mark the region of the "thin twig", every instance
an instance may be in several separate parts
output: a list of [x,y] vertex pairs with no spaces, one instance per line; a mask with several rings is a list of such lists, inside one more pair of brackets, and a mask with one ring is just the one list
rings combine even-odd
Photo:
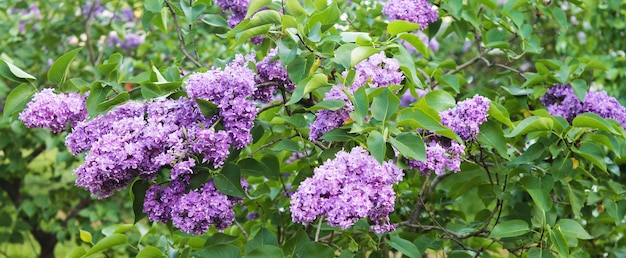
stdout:
[[180,43],[179,48],[183,54],[185,56],[198,68],[202,67],[202,64],[197,61],[194,57],[187,52],[185,48],[185,44],[183,35],[182,30],[179,24],[175,11],[169,2],[170,1],[165,1],[165,3],[173,17],[174,24],[177,32],[179,41]]
[[318,226],[316,230],[315,238],[315,242],[318,242],[319,240],[319,236],[321,229],[323,218],[323,217],[322,215],[319,219]]
[[235,220],[235,222],[234,220],[236,226],[237,226],[244,236],[247,242],[249,240],[249,236],[248,234],[239,222]]

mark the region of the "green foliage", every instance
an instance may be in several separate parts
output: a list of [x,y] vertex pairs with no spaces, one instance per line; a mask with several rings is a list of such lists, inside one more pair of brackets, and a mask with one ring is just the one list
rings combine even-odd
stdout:
[[[4,107],[0,127],[0,254],[14,256],[26,244],[34,252],[23,255],[85,257],[93,255],[151,257],[371,257],[442,255],[453,257],[623,257],[626,207],[625,178],[626,130],[616,121],[591,113],[580,114],[570,122],[550,114],[539,100],[553,84],[570,84],[580,101],[588,91],[604,90],[624,104],[624,52],[624,2],[582,0],[534,1],[452,0],[434,1],[440,18],[421,32],[440,43],[436,50],[418,36],[419,24],[398,20],[390,22],[382,12],[385,1],[251,0],[243,21],[231,29],[227,21],[231,14],[223,11],[213,1],[123,0],[104,1],[106,13],[95,15],[96,1],[69,3],[53,0],[34,3],[41,15],[19,13],[31,7],[23,1],[0,1],[0,46],[0,104]],[[54,135],[43,129],[27,129],[17,118],[33,95],[42,88],[54,88],[58,92],[89,92],[86,106],[91,119],[127,101],[183,97],[187,75],[227,64],[235,54],[255,54],[259,61],[275,46],[278,60],[296,86],[292,94],[277,86],[280,97],[268,104],[260,104],[251,144],[240,151],[233,151],[222,169],[197,171],[191,182],[197,187],[212,178],[219,192],[245,200],[236,209],[236,224],[219,233],[214,229],[200,236],[185,235],[170,225],[148,224],[142,209],[146,191],[154,182],[137,178],[128,189],[106,200],[97,200],[75,187],[73,171],[82,158],[74,158],[64,144],[65,133]],[[405,170],[403,180],[395,187],[396,201],[390,220],[398,229],[386,234],[374,234],[365,219],[346,230],[326,225],[322,218],[304,226],[291,220],[289,197],[312,172],[338,151],[363,145],[378,162],[392,161]],[[352,92],[344,88],[347,100],[325,100],[330,85],[351,85],[355,78],[355,65],[380,52],[398,61],[404,82],[384,88],[361,87]],[[477,94],[490,98],[489,117],[474,140],[464,141],[441,121],[440,113]],[[407,159],[427,161],[427,143],[433,133],[466,146],[459,172],[425,175],[407,168]],[[350,118],[315,142],[308,139],[316,111],[339,110],[351,104]],[[145,41],[132,49],[109,43],[114,33],[123,41],[135,32]],[[205,117],[219,113],[218,105],[198,98],[197,103]],[[130,24],[118,19],[122,8],[131,8],[135,20]],[[408,106],[400,105],[404,93],[420,98]],[[258,46],[249,42],[257,36],[265,37]],[[246,192],[241,185],[242,176],[250,184]]]

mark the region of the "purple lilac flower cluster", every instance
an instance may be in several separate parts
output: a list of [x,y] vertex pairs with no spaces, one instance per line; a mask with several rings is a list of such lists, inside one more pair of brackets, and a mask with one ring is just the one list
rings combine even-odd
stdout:
[[543,104],[548,110],[551,115],[556,116],[560,116],[571,122],[576,116],[586,112],[591,112],[597,114],[602,117],[616,120],[626,129],[626,109],[620,104],[618,100],[613,97],[607,95],[607,93],[603,91],[599,92],[587,92],[583,102],[580,101],[575,95],[573,90],[570,85],[556,85],[549,89],[540,99]]
[[55,94],[52,89],[44,89],[40,92],[35,94],[32,100],[28,103],[26,108],[19,115],[19,119],[24,122],[27,127],[32,128],[49,128],[54,133],[58,133],[66,129],[66,126],[74,126],[79,122],[85,120],[88,116],[85,104],[86,96],[82,96],[77,93],[59,94]]
[[[204,155],[203,162],[218,168],[229,154],[230,140],[226,132],[209,129],[216,118],[206,118],[193,104],[191,100],[184,98],[173,100],[154,100],[146,104],[135,102],[128,102],[105,114],[88,121],[80,122],[67,137],[66,144],[74,154],[86,152],[85,163],[78,167],[75,172],[78,177],[76,183],[100,198],[104,198],[125,187],[138,176],[148,180],[154,179],[161,167],[171,166],[171,179],[182,178],[193,173],[191,169],[196,165],[190,155]],[[210,149],[199,148],[205,145],[211,145]],[[214,141],[209,144],[205,141]]]
[[403,20],[419,24],[421,25],[421,29],[423,29],[431,23],[435,22],[438,18],[438,11],[426,0],[390,0],[385,6],[383,10],[383,14],[389,16],[390,20]]
[[462,101],[455,107],[440,113],[441,119],[441,124],[450,128],[464,140],[474,140],[479,131],[479,126],[487,120],[490,101],[489,99],[475,94],[473,98]]
[[426,147],[426,153],[427,161],[408,160],[408,169],[417,169],[422,174],[427,174],[434,171],[438,176],[444,174],[447,170],[456,172],[460,171],[461,157],[465,150],[465,146],[453,140],[445,139],[441,137],[433,137],[437,139],[429,141]]
[[131,32],[126,33],[123,40],[120,38],[116,32],[111,32],[108,37],[107,40],[109,44],[110,47],[118,47],[125,50],[128,50],[136,48],[145,42],[145,41],[144,37],[138,34]]
[[[168,186],[153,185],[147,190],[143,210],[148,215],[150,220],[165,223],[172,221],[173,225],[185,232],[193,234],[204,234],[212,224],[219,230],[223,230],[230,226],[234,220],[235,216],[233,208],[236,204],[242,203],[243,199],[222,194],[216,188],[213,181],[209,181],[200,188],[187,192],[188,180],[172,180]],[[247,184],[243,179],[241,182],[244,189],[247,189]]]
[[311,222],[320,216],[326,216],[328,225],[337,226],[345,229],[351,226],[360,219],[367,217],[376,224],[370,228],[378,233],[386,232],[394,230],[394,226],[389,224],[388,214],[394,210],[395,194],[392,185],[400,181],[404,173],[390,161],[385,162],[381,165],[361,147],[355,147],[349,152],[341,151],[336,154],[335,159],[326,161],[323,165],[314,170],[314,176],[303,181],[292,197],[291,202],[292,218],[294,222],[305,223]]
[[252,139],[250,132],[253,126],[257,111],[256,104],[251,98],[255,90],[255,73],[246,65],[253,60],[253,56],[245,56],[237,55],[235,59],[226,67],[222,70],[218,68],[214,68],[204,73],[193,73],[186,82],[186,88],[189,98],[194,99],[203,99],[215,103],[219,109],[219,116],[226,130],[232,139],[232,142],[236,148],[242,148],[250,143]]
[[[286,92],[293,92],[295,85],[290,79],[286,70],[281,65],[279,60],[275,60],[278,50],[275,48],[270,50],[267,56],[256,64],[258,74],[255,78],[257,83],[263,86],[256,89],[254,93],[253,98],[262,102],[266,103],[271,101],[276,91],[276,85],[283,85]],[[272,84],[270,85],[262,85],[264,84]]]
[[[347,91],[353,94],[360,86],[368,85],[371,87],[385,87],[394,84],[401,84],[404,79],[404,75],[399,70],[399,64],[397,60],[392,58],[387,58],[383,52],[371,56],[355,66],[356,71],[354,81]],[[316,140],[324,134],[333,129],[340,127],[349,117],[350,112],[354,110],[353,104],[349,100],[343,90],[344,87],[341,83],[332,87],[330,91],[326,93],[324,100],[342,100],[346,102],[346,107],[335,111],[329,110],[321,110],[316,113],[316,119],[310,126],[311,130],[309,140]],[[347,70],[342,75],[347,77]]]
[[216,0],[216,4],[223,10],[229,10],[233,13],[228,19],[229,27],[234,27],[238,24],[244,19],[247,12],[248,7],[249,3],[249,0]]
[[40,10],[35,3],[31,3],[28,8],[29,9],[21,9],[11,8],[10,11],[11,13],[15,13],[20,15],[19,20],[20,18],[19,25],[19,32],[22,33],[26,32],[26,26],[29,25],[35,26],[35,24],[43,18]]
[[583,104],[576,96],[573,90],[570,85],[556,85],[549,89],[540,99],[543,104],[553,116],[560,116],[571,122],[574,118],[582,112],[583,108]]

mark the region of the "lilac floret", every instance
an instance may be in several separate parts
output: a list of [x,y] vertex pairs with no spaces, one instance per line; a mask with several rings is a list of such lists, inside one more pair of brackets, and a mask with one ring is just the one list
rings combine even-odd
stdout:
[[26,109],[19,114],[19,119],[24,122],[27,127],[32,128],[49,128],[54,133],[58,133],[65,130],[68,125],[72,127],[77,125],[78,122],[85,120],[88,116],[86,109],[85,102],[86,97],[82,96],[77,93],[59,94],[55,94],[52,89],[45,89],[40,92],[35,94],[31,102],[28,103]]
[[434,22],[438,19],[438,12],[433,5],[426,0],[390,0],[385,6],[383,10],[383,14],[388,15],[390,20],[403,20],[419,24],[421,25],[421,29],[423,29],[430,24]]
[[335,159],[326,161],[323,165],[315,169],[313,177],[305,179],[292,196],[291,203],[292,218],[294,222],[305,223],[311,222],[320,216],[326,216],[328,225],[338,226],[344,229],[351,227],[359,219],[367,217],[377,225],[373,230],[380,232],[394,229],[389,226],[388,214],[394,210],[395,194],[392,185],[400,181],[403,175],[402,171],[389,161],[380,164],[361,147],[354,147],[350,153],[341,151],[336,154]]
[[464,140],[474,140],[479,131],[479,126],[487,120],[490,100],[484,97],[476,95],[473,98],[462,101],[458,103],[457,107],[444,111],[440,113],[441,119],[441,124],[450,128]]

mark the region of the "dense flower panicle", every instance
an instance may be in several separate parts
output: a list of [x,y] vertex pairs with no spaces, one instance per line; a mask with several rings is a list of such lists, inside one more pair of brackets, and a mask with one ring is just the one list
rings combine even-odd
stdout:
[[219,112],[218,116],[222,119],[222,123],[232,139],[233,145],[237,148],[242,148],[252,141],[252,137],[250,131],[253,126],[257,111],[256,104],[250,99],[254,92],[255,82],[255,73],[247,67],[247,63],[252,59],[251,55],[246,57],[239,55],[223,70],[215,68],[203,73],[193,73],[186,82],[186,88],[189,98],[193,99],[200,98],[214,103],[219,107]]
[[489,99],[475,94],[473,98],[462,101],[455,107],[440,113],[441,119],[441,124],[450,128],[464,140],[473,140],[479,132],[479,126],[487,120],[490,101]]
[[608,96],[606,92],[602,91],[603,92],[588,92],[585,97],[585,100],[582,107],[583,112],[592,112],[604,118],[613,119],[617,121],[621,124],[623,128],[626,128],[626,110],[619,102],[615,97]]
[[190,192],[181,196],[171,209],[171,216],[173,225],[181,229],[181,231],[193,234],[202,234],[206,232],[211,225],[215,225],[216,229],[223,230],[230,226],[234,220],[235,216],[233,208],[237,203],[241,203],[242,199],[225,195],[219,192],[215,187],[213,181],[210,181],[201,188]]
[[[367,59],[357,64],[355,67],[356,72],[354,81],[350,88],[351,92],[355,91],[360,87],[368,83],[370,87],[386,87],[394,84],[399,85],[404,79],[403,73],[399,71],[400,66],[398,61],[393,58],[386,58],[384,51],[371,56]],[[347,76],[347,72],[343,72],[343,76]]]
[[216,0],[216,4],[223,10],[229,10],[233,13],[228,19],[229,27],[234,27],[242,21],[245,17],[249,3],[249,0]]
[[171,167],[170,173],[171,179],[184,179],[195,173],[192,169],[197,165],[195,159],[190,155],[202,155],[202,163],[211,164],[216,168],[222,166],[224,161],[229,154],[230,136],[224,131],[215,131],[211,126],[216,118],[205,118],[191,100],[186,98],[177,99],[156,99],[147,103],[129,102],[115,108],[106,114],[78,124],[66,139],[66,144],[74,154],[88,152],[84,162],[75,172],[78,177],[76,184],[85,188],[100,198],[105,198],[124,188],[138,176],[146,180],[153,180],[160,168],[167,166]]
[[390,0],[383,9],[383,14],[389,16],[390,20],[403,20],[419,24],[421,25],[421,29],[423,29],[431,23],[435,22],[438,18],[438,11],[426,0]]
[[26,108],[19,115],[19,119],[24,122],[27,127],[31,128],[35,127],[40,128],[49,128],[54,134],[65,130],[67,125],[74,127],[81,121],[85,120],[88,116],[85,103],[86,98],[77,93],[59,94],[55,94],[52,89],[44,89],[40,92],[35,94],[32,100],[28,103]]
[[[278,59],[274,60],[277,54],[278,50],[275,48],[270,50],[267,56],[256,64],[258,74],[255,79],[258,84],[270,83],[272,82],[280,85],[284,85],[286,92],[293,92],[295,85],[289,77],[287,72],[284,67],[282,67]],[[273,85],[269,86],[265,86],[261,88],[257,88],[254,93],[253,98],[266,103],[271,101],[276,91],[276,87]]]
[[164,188],[157,184],[150,186],[146,192],[146,194],[143,206],[143,212],[148,215],[149,220],[152,221],[164,223],[168,223],[171,219],[172,208],[185,193],[187,185],[186,181],[172,180],[170,185]]
[[465,146],[453,140],[438,140],[431,140],[426,147],[426,161],[408,160],[408,169],[417,169],[422,174],[427,174],[431,172],[435,172],[435,174],[440,175],[445,174],[446,171],[452,171],[456,172],[460,171],[461,157],[465,150]]
[[[385,87],[394,84],[401,84],[404,79],[404,74],[398,70],[400,66],[397,60],[392,58],[387,58],[383,52],[373,55],[355,66],[355,76],[354,81],[346,91],[353,93],[362,86],[367,85],[371,87]],[[324,134],[332,130],[341,126],[349,117],[349,113],[355,109],[343,90],[345,86],[339,84],[332,87],[330,91],[326,93],[324,100],[342,100],[346,102],[345,107],[336,111],[328,110],[321,110],[316,113],[316,120],[310,125],[311,131],[309,138],[311,140],[316,140]],[[344,71],[343,76],[347,77],[347,71]]]
[[540,99],[543,105],[547,108],[549,113],[554,116],[560,116],[571,122],[575,117],[583,112],[583,104],[576,96],[573,90],[570,85],[555,85],[555,86],[547,90],[546,94],[543,95]]
[[376,225],[371,229],[379,231],[390,230],[388,214],[394,210],[395,194],[392,185],[400,181],[404,173],[389,161],[380,164],[361,147],[354,147],[350,153],[341,151],[336,154],[335,159],[326,161],[323,165],[315,169],[313,177],[303,181],[293,195],[291,201],[292,221],[303,223],[314,221],[317,217],[325,215],[329,225],[336,226],[346,229],[362,218],[369,217]]

